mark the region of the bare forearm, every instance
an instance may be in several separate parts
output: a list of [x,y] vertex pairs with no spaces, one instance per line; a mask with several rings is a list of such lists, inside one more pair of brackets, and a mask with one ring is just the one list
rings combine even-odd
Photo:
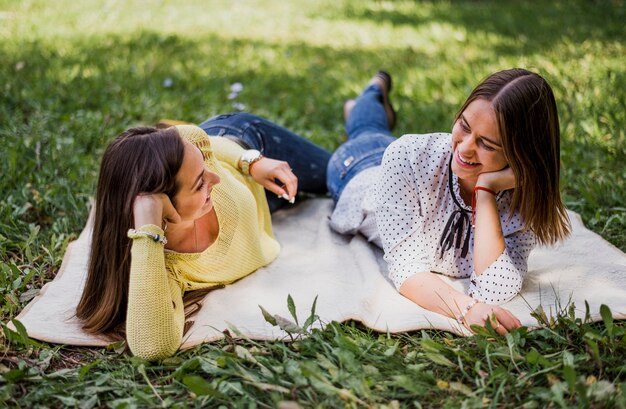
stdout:
[[401,294],[425,309],[451,317],[456,318],[469,304],[473,303],[473,299],[464,293],[458,291],[440,279],[436,274],[428,272],[415,273],[402,284],[399,290]]
[[460,322],[468,328],[472,325],[485,326],[486,320],[491,320],[491,324],[499,334],[504,335],[510,330],[521,326],[520,321],[508,311],[498,306],[477,302],[470,297],[458,291],[443,281],[434,273],[416,273],[405,281],[400,288],[401,294],[422,307],[428,310],[454,318],[460,318]]
[[491,264],[497,260],[504,250],[506,246],[502,230],[500,219],[497,208],[495,196],[489,192],[478,190],[476,193],[476,199],[473,258],[474,262],[474,270],[478,276],[485,271]]

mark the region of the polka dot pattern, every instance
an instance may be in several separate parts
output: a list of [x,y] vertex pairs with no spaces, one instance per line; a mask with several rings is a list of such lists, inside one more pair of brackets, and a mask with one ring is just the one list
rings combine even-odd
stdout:
[[457,176],[453,174],[453,188],[451,192],[448,183],[448,164],[451,154],[451,135],[444,133],[422,135],[406,135],[391,144],[387,149],[380,169],[379,179],[374,188],[376,221],[391,279],[398,289],[406,279],[418,272],[435,272],[457,278],[470,277],[469,296],[488,303],[498,304],[508,301],[521,290],[523,277],[527,270],[527,259],[536,242],[533,232],[525,231],[520,215],[516,214],[509,220],[511,197],[511,191],[500,192],[496,199],[506,245],[505,251],[481,274],[476,274],[473,268],[473,252],[474,238],[472,229],[470,240],[470,251],[465,258],[460,257],[461,249],[451,248],[440,259],[438,244],[444,227],[449,217],[457,208],[452,195],[463,205],[466,210],[472,210],[461,200]]
[[380,171],[380,166],[374,166],[361,171],[350,180],[340,195],[330,219],[330,225],[332,229],[342,234],[348,234],[352,235],[360,233],[364,236],[371,242],[382,248],[382,245],[376,224],[375,211],[375,189],[371,188],[378,179]]

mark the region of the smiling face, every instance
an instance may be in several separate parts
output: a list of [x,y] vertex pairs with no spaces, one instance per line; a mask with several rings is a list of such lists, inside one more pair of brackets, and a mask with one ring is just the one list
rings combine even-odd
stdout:
[[453,152],[452,169],[459,179],[462,189],[471,192],[476,184],[479,174],[501,170],[507,166],[496,118],[491,102],[483,99],[476,99],[470,103],[455,122],[452,133],[452,148]]
[[195,220],[210,212],[213,207],[213,203],[211,199],[211,194],[213,186],[220,182],[220,177],[215,173],[208,171],[205,166],[202,154],[198,148],[189,142],[185,141],[184,155],[182,164],[180,169],[176,176],[176,180],[180,187],[174,199],[175,208],[183,221]]

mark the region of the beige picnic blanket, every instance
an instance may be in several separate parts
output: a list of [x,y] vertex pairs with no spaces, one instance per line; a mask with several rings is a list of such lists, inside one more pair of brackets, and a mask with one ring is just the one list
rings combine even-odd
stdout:
[[[223,337],[224,329],[257,340],[288,339],[285,332],[265,321],[259,305],[270,313],[290,318],[287,299],[290,294],[295,304],[300,325],[309,316],[313,302],[317,296],[316,313],[320,316],[314,326],[321,327],[333,321],[356,320],[377,331],[392,333],[428,328],[434,328],[465,335],[469,334],[456,321],[423,309],[399,295],[387,279],[381,251],[361,237],[342,236],[331,231],[328,222],[332,207],[331,199],[309,199],[291,209],[273,214],[275,233],[282,246],[280,257],[270,265],[223,289],[213,291],[207,295],[193,325],[183,340],[182,349]],[[626,319],[626,255],[594,233],[586,229],[577,214],[570,212],[574,233],[564,244],[549,248],[538,248],[530,255],[529,268],[521,294],[505,304],[527,327],[538,327],[537,320],[530,315],[540,304],[549,316],[562,312],[574,303],[577,316],[584,317],[586,299],[593,320],[601,319],[599,312],[601,304],[608,305],[616,319]],[[18,316],[32,338],[54,343],[97,346],[106,345],[109,340],[84,333],[73,314],[80,296],[86,272],[91,227],[89,222],[78,239],[69,245],[60,270],[54,280],[46,284],[41,291]],[[458,288],[467,288],[467,280],[446,279]]]

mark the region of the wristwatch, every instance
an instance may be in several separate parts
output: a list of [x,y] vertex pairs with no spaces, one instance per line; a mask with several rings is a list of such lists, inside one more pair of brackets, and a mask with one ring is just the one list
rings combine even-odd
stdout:
[[250,149],[245,151],[242,155],[239,160],[238,165],[241,171],[245,175],[250,175],[250,166],[257,161],[263,158],[261,152],[255,149]]

